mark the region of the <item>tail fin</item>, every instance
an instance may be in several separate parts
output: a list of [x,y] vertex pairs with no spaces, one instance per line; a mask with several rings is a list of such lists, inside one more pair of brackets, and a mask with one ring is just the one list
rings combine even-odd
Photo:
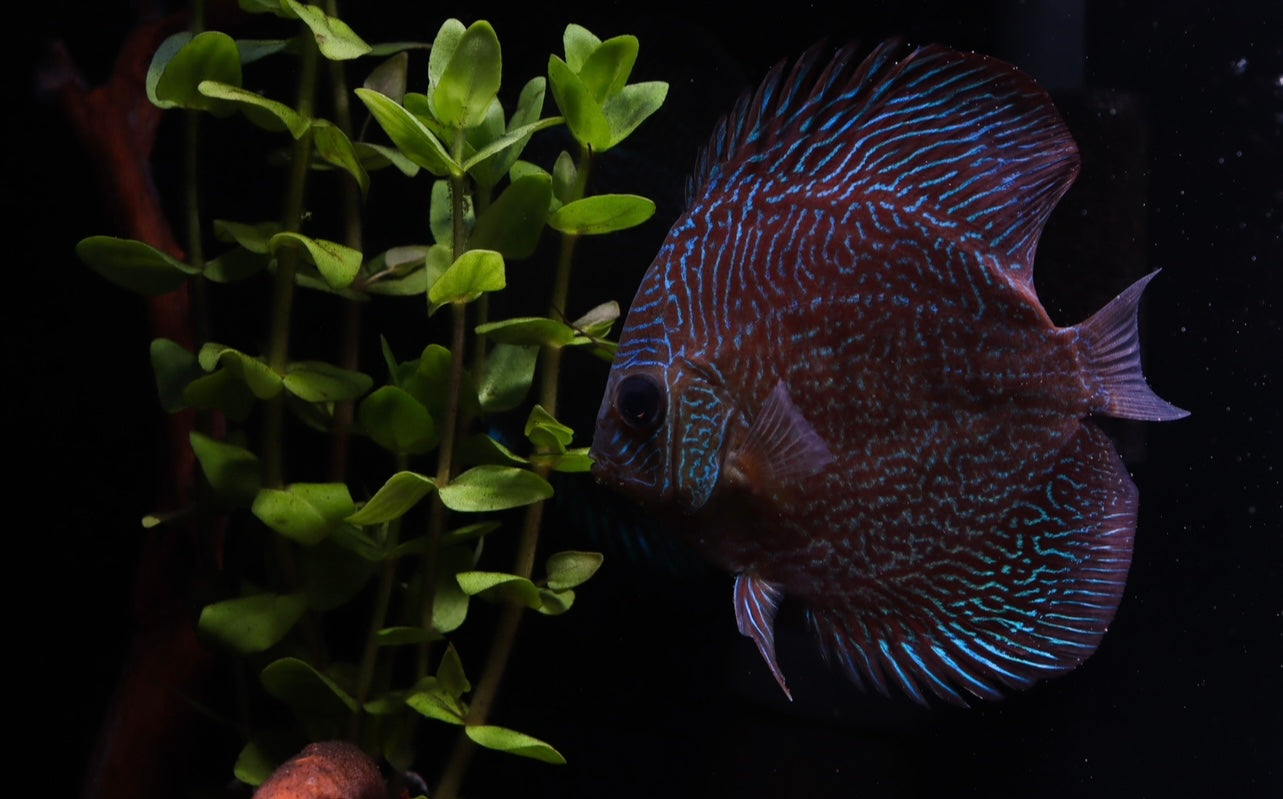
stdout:
[[1189,412],[1170,404],[1155,394],[1145,381],[1141,367],[1137,317],[1139,300],[1147,284],[1159,273],[1155,270],[1135,282],[1078,327],[1082,342],[1082,352],[1089,372],[1098,382],[1100,399],[1092,410],[1119,418],[1146,421],[1170,421],[1188,416]]

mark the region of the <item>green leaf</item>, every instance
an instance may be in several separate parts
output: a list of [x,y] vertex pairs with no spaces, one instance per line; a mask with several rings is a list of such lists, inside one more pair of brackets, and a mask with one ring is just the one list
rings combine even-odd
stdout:
[[591,55],[602,43],[600,39],[583,26],[573,24],[568,24],[563,34],[563,45],[567,64],[577,74]]
[[234,85],[215,81],[202,81],[198,87],[201,94],[207,97],[229,101],[236,104],[251,122],[271,131],[288,130],[294,139],[300,138],[310,127],[310,121],[285,104],[267,98]]
[[222,601],[203,607],[199,618],[198,628],[202,635],[241,654],[246,654],[264,651],[279,642],[293,627],[306,611],[306,598],[301,592],[287,595],[261,594]]
[[580,190],[577,183],[578,177],[578,170],[573,158],[564,149],[555,161],[552,174],[553,182],[554,196],[558,202],[556,208],[560,208],[562,204],[570,202],[577,199],[577,194]]
[[507,132],[480,148],[463,162],[463,168],[467,171],[472,172],[482,185],[492,186],[498,182],[506,168],[498,168],[488,171],[478,170],[479,166],[489,167],[489,159],[503,153],[504,158],[500,159],[500,166],[514,161],[533,133],[558,125],[564,121],[562,117],[550,117],[520,127]]
[[253,736],[244,746],[238,756],[233,768],[233,773],[237,780],[251,786],[258,786],[267,780],[279,765],[289,758],[293,753],[298,751],[299,745],[295,737],[279,733],[261,733]]
[[252,513],[269,527],[286,537],[307,545],[318,543],[344,519],[352,515],[356,509],[345,484],[339,483],[315,484],[298,483],[287,486],[284,490],[265,488],[260,490],[251,507]]
[[346,522],[336,526],[329,536],[328,540],[369,562],[379,562],[385,559],[388,553],[387,549],[368,535],[363,529],[355,524]]
[[591,52],[577,71],[579,77],[596,101],[601,104],[608,98],[619,93],[625,85],[635,63],[638,54],[639,44],[636,36],[617,36],[603,42]]
[[476,21],[457,40],[446,65],[435,80],[429,99],[436,120],[450,127],[465,128],[480,124],[500,87],[502,64],[500,45],[492,25],[485,21]]
[[479,596],[490,601],[510,600],[531,608],[538,608],[540,604],[538,587],[528,579],[517,575],[499,572],[477,571],[465,571],[454,575],[462,591],[471,596]]
[[547,459],[554,471],[566,473],[579,473],[590,472],[594,460],[588,455],[589,447],[582,448],[568,449],[562,453],[557,454]]
[[440,636],[433,631],[420,627],[413,627],[399,626],[386,628],[377,631],[375,636],[377,645],[382,646],[412,645],[441,639]]
[[140,241],[106,236],[92,236],[79,241],[74,251],[88,267],[114,284],[135,292],[151,296],[163,295],[180,287],[190,275],[196,274],[198,270]]
[[439,84],[456,49],[465,32],[466,28],[460,20],[453,18],[448,18],[441,25],[431,47],[428,69],[430,86],[434,87]]
[[535,405],[530,412],[525,426],[524,433],[535,446],[541,449],[558,453],[563,452],[573,439],[573,430],[567,426],[559,422],[540,405]]
[[557,765],[565,764],[565,759],[558,751],[548,744],[530,736],[510,729],[492,725],[472,725],[465,728],[466,735],[480,746]]
[[571,609],[576,595],[572,589],[554,590],[546,588],[540,588],[541,605],[536,609],[542,614],[550,616],[560,615]]
[[264,668],[260,676],[261,682],[269,694],[286,704],[301,716],[345,716],[356,710],[357,702],[333,680],[298,658],[288,657],[276,660]]
[[211,342],[205,344],[198,355],[200,366],[207,371],[212,371],[219,366],[245,383],[256,398],[269,399],[280,393],[283,387],[282,377],[277,374],[263,361],[224,345]]
[[362,525],[380,524],[401,517],[435,488],[435,481],[428,477],[411,471],[400,471],[391,476],[369,501],[358,511],[347,518],[349,522]]
[[162,41],[153,55],[150,62],[144,85],[146,95],[151,103],[162,109],[177,107],[176,103],[161,99],[156,96],[156,87],[162,74],[178,52],[193,39],[193,34],[189,31],[182,31],[172,34]]
[[294,39],[264,39],[260,40],[248,39],[237,39],[236,44],[241,64],[246,65],[270,56],[288,51],[294,43]]
[[476,334],[483,335],[497,343],[536,346],[545,346],[560,347],[570,342],[576,336],[575,329],[561,321],[540,317],[521,317],[482,324],[475,328]]
[[513,181],[492,205],[478,216],[469,241],[473,247],[498,251],[507,259],[520,259],[529,257],[536,249],[547,217],[552,194],[551,178],[543,175],[530,175]]
[[363,167],[367,170],[380,169],[389,165],[396,167],[400,172],[409,177],[414,177],[420,170],[420,166],[408,158],[398,148],[358,141],[353,144],[356,153]]
[[313,5],[305,5],[294,0],[283,0],[311,30],[319,50],[328,59],[337,61],[357,58],[370,52],[372,48],[352,31],[350,27],[340,19],[326,15],[322,9]]
[[[485,536],[500,528],[500,522],[488,521],[470,524],[450,531],[443,537],[443,541],[454,543],[461,543]],[[470,563],[463,568],[470,568]]]
[[448,485],[438,489],[443,505],[452,510],[466,512],[483,512],[503,510],[526,505],[550,498],[553,494],[553,488],[540,476],[525,469],[492,465],[481,465],[463,472]]
[[654,81],[635,84],[624,87],[619,93],[606,100],[601,108],[602,113],[607,121],[611,130],[610,140],[607,149],[620,143],[661,106],[667,96],[668,84],[661,81]]
[[459,455],[461,462],[469,465],[490,464],[520,466],[529,465],[529,461],[515,454],[501,443],[484,433],[477,433],[465,440],[460,448]]
[[190,444],[207,480],[216,493],[233,507],[249,507],[261,487],[261,476],[259,459],[255,454],[241,447],[215,440],[194,430],[189,435]]
[[[510,171],[528,142],[531,134],[542,127],[565,122],[562,118],[556,117],[544,121],[540,120],[546,92],[546,78],[536,77],[527,82],[520,95],[517,107],[508,122],[506,132],[500,125],[499,134],[486,136],[484,140],[473,142],[469,130],[469,140],[477,150],[464,164],[465,168],[481,186],[493,187]],[[502,109],[497,100],[491,105],[502,124]],[[516,180],[518,176],[513,175],[511,179]]]
[[428,296],[431,312],[449,303],[465,303],[473,301],[483,293],[503,289],[506,285],[503,256],[494,250],[474,249],[465,252],[455,259],[453,263],[429,289]]
[[613,324],[620,317],[620,306],[616,301],[611,300],[594,307],[570,324],[573,328],[582,332],[585,336],[594,337],[600,337],[608,334]]
[[[227,34],[215,31],[206,31],[191,38],[171,55],[164,46],[159,49],[148,72],[148,94],[155,104],[163,108],[180,107],[224,114],[231,111],[226,104],[212,100],[198,90],[200,83],[209,80],[239,87],[242,81],[240,56],[235,41]],[[168,60],[162,63],[158,60],[168,55]]]
[[368,174],[360,162],[352,143],[342,130],[325,120],[313,120],[312,127],[314,132],[313,145],[317,154],[327,162],[348,173],[357,182],[363,197],[368,194],[369,179]]
[[575,587],[585,582],[594,575],[604,561],[601,553],[580,551],[562,551],[549,556],[546,562],[547,587],[554,590],[561,590]]
[[485,361],[477,386],[477,398],[483,411],[491,414],[513,409],[524,401],[532,383],[538,355],[538,347],[505,344],[494,345]]
[[186,407],[183,397],[184,390],[191,381],[204,375],[194,355],[181,345],[169,339],[157,338],[150,343],[150,356],[161,406],[167,412],[172,413]]
[[326,612],[348,604],[369,582],[375,571],[377,561],[353,556],[348,548],[336,542],[331,538],[302,549],[298,554],[303,589],[306,593],[309,609],[319,612]]
[[214,373],[192,380],[183,390],[183,404],[199,410],[215,410],[223,412],[230,418],[237,421],[244,420],[254,405],[255,398],[244,380],[227,370],[220,370]]
[[449,695],[438,683],[435,678],[428,678],[421,682],[405,701],[408,706],[426,717],[453,724],[462,725],[467,712],[457,698]]
[[366,393],[373,384],[373,379],[363,373],[343,369],[325,362],[315,361],[301,361],[288,364],[283,379],[284,387],[292,394],[308,402],[338,402],[357,398]]
[[402,101],[407,88],[409,54],[405,52],[399,52],[378,65],[369,75],[363,83],[364,88],[380,93],[398,103]]
[[217,283],[231,283],[251,277],[267,268],[270,260],[267,256],[254,253],[243,247],[237,246],[217,257],[207,261],[202,275],[207,279]]
[[303,251],[320,272],[329,286],[337,291],[350,285],[355,278],[361,266],[362,255],[359,251],[331,241],[315,239],[292,232],[282,232],[273,236],[269,241],[269,248],[275,256],[281,246],[303,245]]
[[566,204],[549,216],[547,224],[557,230],[570,235],[591,235],[613,232],[633,227],[649,219],[655,211],[655,203],[644,197],[626,194],[602,194],[583,198]]
[[449,695],[456,698],[471,690],[471,686],[465,674],[461,660],[452,643],[447,648],[438,666],[436,674],[438,685]]
[[565,62],[554,55],[549,57],[548,75],[554,99],[575,139],[595,152],[603,151],[609,148],[612,136],[611,126],[603,112],[601,106],[593,97],[591,92]]
[[281,225],[277,222],[271,221],[254,224],[248,224],[216,219],[213,223],[213,232],[220,241],[233,242],[253,253],[263,255],[269,254],[269,243],[271,238],[281,230]]
[[448,633],[458,628],[465,621],[470,597],[462,591],[454,577],[458,573],[472,568],[475,560],[473,547],[456,545],[443,547],[439,552],[438,563],[433,582],[435,586],[433,609],[433,629],[440,633]]
[[438,437],[434,421],[427,409],[415,398],[404,390],[395,386],[384,386],[362,401],[358,414],[359,421],[370,438],[384,448],[395,453],[420,454],[429,451],[438,444]]
[[462,174],[463,170],[450,156],[438,138],[413,115],[399,104],[384,95],[368,89],[358,88],[355,92],[396,146],[407,158],[437,176],[445,176],[453,174]]

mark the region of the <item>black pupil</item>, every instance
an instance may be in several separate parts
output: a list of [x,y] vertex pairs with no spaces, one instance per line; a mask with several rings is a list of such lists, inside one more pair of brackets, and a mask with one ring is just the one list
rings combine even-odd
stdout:
[[624,422],[636,429],[646,430],[653,429],[658,423],[662,415],[662,398],[659,386],[652,378],[641,375],[634,375],[623,378],[616,391],[616,407]]

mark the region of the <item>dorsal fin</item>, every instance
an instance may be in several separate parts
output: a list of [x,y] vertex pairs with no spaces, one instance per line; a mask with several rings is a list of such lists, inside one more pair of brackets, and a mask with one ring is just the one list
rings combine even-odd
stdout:
[[816,74],[825,50],[818,44],[800,58],[785,79],[783,63],[772,69],[754,95],[743,97],[729,116],[719,123],[687,187],[688,204],[737,181],[757,180],[765,197],[804,188],[807,203],[831,202],[838,209],[860,202],[916,212],[920,223],[948,231],[954,239],[971,239],[1000,254],[1030,287],[1034,249],[1048,215],[1077,175],[1079,162],[1076,145],[1046,92],[1024,73],[996,59],[934,45],[916,48],[897,60],[902,44],[894,40],[883,43],[855,67],[853,47],[844,47]]

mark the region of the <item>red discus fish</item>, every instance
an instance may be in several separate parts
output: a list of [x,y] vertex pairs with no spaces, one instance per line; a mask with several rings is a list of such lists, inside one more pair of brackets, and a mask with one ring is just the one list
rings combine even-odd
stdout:
[[933,45],[910,51],[886,42],[861,63],[847,47],[821,68],[821,50],[810,50],[786,76],[780,66],[719,125],[688,187],[688,205],[643,278],[625,325],[600,412],[592,450],[595,475],[666,517],[703,555],[735,575],[734,606],[740,631],[754,640],[781,687],[789,691],[774,652],[773,620],[783,597],[801,603],[824,648],[858,684],[964,704],[1074,668],[1096,648],[1120,601],[1131,557],[1138,494],[1110,440],[1088,419],[1095,414],[1157,422],[1187,415],[1151,392],[1141,373],[1136,315],[1146,276],[1078,326],[1056,327],[1038,301],[1032,279],[1034,253],[1044,222],[1079,170],[1077,148],[1047,94],[1026,75],[997,60]]

